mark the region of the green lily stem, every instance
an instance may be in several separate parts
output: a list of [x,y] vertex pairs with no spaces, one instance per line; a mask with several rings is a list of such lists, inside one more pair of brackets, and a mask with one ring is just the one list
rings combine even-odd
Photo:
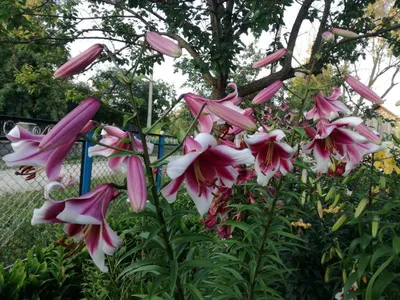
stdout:
[[[142,144],[143,150],[143,158],[146,171],[146,175],[150,184],[151,188],[151,192],[156,210],[159,222],[160,222],[162,235],[166,245],[166,249],[168,257],[170,261],[176,261],[176,260],[169,237],[170,235],[167,229],[166,222],[163,215],[160,205],[159,196],[157,192],[156,185],[153,174],[147,148],[147,144],[146,137],[142,130],[139,117],[137,114],[135,117],[136,125],[138,129]],[[179,273],[176,280],[176,295],[177,299],[184,300],[184,295],[180,280]],[[132,105],[134,111],[138,110],[137,109],[136,104],[134,98],[131,84],[127,84]]]
[[[177,152],[183,145],[184,139],[183,139],[172,151],[161,158],[155,161],[151,164],[151,166],[155,166],[159,165],[159,163],[163,161],[170,156]],[[207,103],[204,103],[201,107],[199,112],[194,120],[191,124],[188,130],[186,131],[185,136],[185,137],[189,135],[189,134],[197,123],[198,118],[200,117]]]
[[125,111],[121,111],[112,107],[106,103],[102,101],[100,101],[101,105],[102,106],[114,112],[124,115],[132,115],[132,116],[135,114],[124,112]]
[[152,132],[150,131],[167,116],[175,107],[180,101],[183,97],[184,96],[182,93],[182,95],[178,97],[178,99],[173,102],[168,110],[155,122],[153,124],[150,128],[146,129],[145,132],[146,134]]
[[269,234],[269,230],[272,223],[273,216],[278,198],[279,194],[279,191],[282,185],[282,179],[280,178],[278,182],[276,187],[276,191],[273,198],[273,201],[267,216],[267,222],[264,228],[263,236],[262,236],[261,240],[257,254],[256,261],[256,265],[254,270],[254,274],[250,277],[250,288],[249,292],[248,297],[249,300],[253,299],[253,297],[255,286],[257,275],[258,274],[261,263],[262,256],[264,251],[264,246]]
[[[282,176],[278,181],[272,203],[269,211],[267,217],[267,222],[264,228],[263,236],[262,236],[256,259],[256,264],[253,276],[250,277],[250,288],[248,296],[249,300],[253,299],[253,296],[255,287],[256,279],[261,263],[262,255],[264,250],[264,246],[269,234],[269,230],[271,225],[276,205],[282,185]],[[290,140],[290,146],[293,147],[296,131],[295,129],[299,127],[299,123],[302,117],[305,105],[310,89],[311,75],[307,76],[307,86],[306,91],[302,99],[301,105],[298,113],[294,127],[292,130]],[[310,75],[313,71],[315,66],[316,60],[314,60],[312,64]],[[316,55],[318,55],[322,47],[320,46],[318,50]]]

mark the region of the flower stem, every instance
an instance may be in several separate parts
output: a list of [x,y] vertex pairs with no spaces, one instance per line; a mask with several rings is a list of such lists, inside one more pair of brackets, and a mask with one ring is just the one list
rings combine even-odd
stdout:
[[[166,222],[163,215],[160,205],[159,197],[157,192],[156,185],[153,174],[147,148],[147,144],[146,137],[142,129],[140,122],[139,116],[136,114],[135,119],[137,128],[141,139],[143,150],[143,158],[145,166],[146,172],[147,177],[151,187],[151,192],[156,210],[159,222],[160,222],[162,235],[166,245],[166,249],[168,257],[170,261],[176,261],[176,260],[169,237],[170,235],[167,229]],[[180,280],[179,273],[176,280],[176,299],[184,300],[184,295]],[[132,105],[134,111],[138,110],[137,109],[136,104],[134,98],[131,84],[127,84]]]
[[[173,150],[161,158],[157,160],[152,163],[152,166],[156,166],[160,164],[159,163],[163,161],[170,156],[177,152],[183,145],[184,139],[173,149]],[[198,119],[201,115],[207,103],[204,103],[201,107],[199,112],[196,117],[191,124],[188,130],[186,131],[185,136],[185,137],[189,135],[189,134],[192,130],[196,124]]]
[[276,188],[276,191],[273,198],[272,204],[268,213],[267,218],[267,222],[264,228],[263,236],[262,236],[261,240],[257,254],[256,261],[256,265],[254,270],[254,274],[250,277],[250,288],[249,292],[248,297],[249,300],[253,299],[253,297],[255,286],[257,274],[258,274],[261,263],[262,256],[264,251],[264,246],[269,234],[269,230],[272,223],[273,216],[278,198],[279,194],[279,191],[282,185],[282,182],[281,177],[278,181]]

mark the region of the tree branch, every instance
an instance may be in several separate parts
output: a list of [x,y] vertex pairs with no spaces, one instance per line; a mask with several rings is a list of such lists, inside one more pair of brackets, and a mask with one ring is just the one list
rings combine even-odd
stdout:
[[164,35],[169,37],[177,41],[181,47],[185,48],[193,58],[200,66],[204,67],[203,76],[204,79],[211,85],[215,86],[216,82],[216,80],[211,74],[208,70],[208,68],[205,63],[201,58],[199,54],[191,47],[191,45],[178,35],[170,32],[159,32],[160,35]]
[[314,44],[312,48],[310,63],[311,63],[315,60],[315,56],[317,53],[322,41],[322,35],[325,31],[326,30],[326,26],[330,11],[331,7],[331,0],[325,0],[325,5],[319,28]]
[[252,94],[259,91],[272,83],[277,80],[285,80],[293,77],[295,71],[292,67],[291,63],[293,54],[293,52],[298,34],[303,21],[307,17],[309,9],[314,0],[305,0],[302,5],[297,16],[292,28],[287,47],[288,51],[284,61],[284,65],[281,71],[269,75],[265,77],[244,85],[238,88],[239,95],[242,97]]

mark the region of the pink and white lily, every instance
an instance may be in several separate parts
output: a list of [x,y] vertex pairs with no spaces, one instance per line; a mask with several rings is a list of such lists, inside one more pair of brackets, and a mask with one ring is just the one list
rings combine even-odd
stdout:
[[161,192],[168,202],[175,202],[180,185],[185,181],[187,191],[189,195],[195,203],[198,211],[202,215],[208,211],[215,193],[220,186],[232,187],[238,177],[238,173],[233,166],[253,163],[255,160],[248,149],[241,150],[237,150],[225,145],[217,145],[216,139],[211,135],[207,133],[200,133],[195,138],[187,137],[184,143],[184,155],[178,159],[170,162],[167,167],[167,174],[172,180]]
[[[7,165],[11,167],[16,166],[20,166],[20,171],[18,174],[25,176],[27,180],[35,178],[38,171],[44,168],[47,176],[50,181],[55,181],[59,176],[62,169],[62,165],[64,160],[78,138],[78,135],[76,135],[64,143],[54,148],[52,147],[47,150],[40,149],[40,143],[44,140],[45,136],[32,134],[28,131],[20,126],[16,126],[11,130],[7,136],[11,143],[14,153],[9,154],[4,156],[3,159]],[[95,125],[94,121],[89,121],[81,130],[80,134],[87,134]]]
[[292,158],[297,149],[297,147],[292,148],[281,140],[286,136],[282,130],[277,129],[269,133],[263,132],[259,132],[245,139],[248,146],[255,158],[255,169],[257,176],[257,182],[265,187],[271,178],[279,171],[284,176],[294,168],[291,162]]
[[[139,212],[143,210],[146,204],[147,198],[147,194],[146,181],[142,162],[140,158],[134,155],[123,155],[110,157],[111,156],[119,153],[120,150],[110,148],[100,145],[96,145],[89,148],[89,156],[100,156],[109,157],[108,166],[113,170],[118,172],[122,172],[124,168],[127,170],[127,179],[128,199],[134,212]],[[100,143],[116,148],[132,151],[143,151],[143,147],[141,141],[128,132],[126,132],[114,126],[105,126],[102,132],[103,137],[100,141]],[[149,154],[153,151],[154,145],[150,143],[147,143],[147,149]]]
[[64,188],[59,182],[52,182],[46,188],[46,196],[48,200],[44,203],[42,207],[34,210],[32,221],[32,225],[52,223],[65,223],[64,230],[68,235],[78,241],[85,241],[89,253],[97,267],[103,272],[107,272],[108,268],[105,265],[105,254],[112,255],[119,247],[123,242],[110,227],[105,220],[106,212],[110,202],[119,196],[119,192],[110,184],[102,184],[86,194],[78,197],[74,197],[63,200],[55,200],[50,195],[53,190]]
[[306,113],[305,117],[308,119],[312,119],[315,121],[319,119],[324,118],[331,120],[338,117],[340,111],[346,115],[350,115],[351,111],[345,104],[338,100],[341,93],[339,88],[334,88],[331,97],[325,97],[322,93],[318,93],[315,97],[315,102],[314,106],[311,110]]
[[370,143],[367,138],[353,131],[342,128],[347,126],[354,127],[362,123],[362,119],[355,117],[346,117],[330,123],[325,119],[320,119],[317,124],[317,128],[313,140],[309,143],[303,146],[303,150],[306,154],[312,152],[316,161],[316,172],[320,172],[324,173],[328,171],[331,160],[336,159],[346,163],[346,171],[344,175],[348,174],[361,160],[363,155],[375,152],[379,150],[380,146]]
[[[143,152],[142,142],[137,138],[131,134],[120,129],[118,127],[106,125],[102,131],[102,138],[100,141],[100,143],[116,148],[132,151],[136,151]],[[109,157],[108,162],[108,166],[114,171],[118,172],[122,172],[124,164],[128,156],[127,155],[110,157],[110,156],[117,154],[121,151],[119,150],[109,148],[98,144],[89,148],[89,157],[98,156]],[[148,154],[152,153],[154,146],[153,144],[147,142]]]
[[238,96],[237,87],[235,84],[231,83],[227,87],[232,87],[234,91],[221,100],[212,100],[190,93],[184,94],[184,100],[187,104],[189,109],[195,118],[199,113],[204,104],[206,105],[200,117],[198,118],[199,122],[199,128],[201,132],[210,133],[213,127],[213,123],[222,120],[232,125],[240,128],[243,130],[256,130],[257,128],[255,122],[249,117],[245,116],[245,111],[237,106],[241,102],[241,98]]

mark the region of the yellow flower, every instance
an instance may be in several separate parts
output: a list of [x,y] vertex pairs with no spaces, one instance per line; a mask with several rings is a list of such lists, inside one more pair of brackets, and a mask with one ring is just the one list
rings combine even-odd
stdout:
[[326,213],[330,213],[334,214],[338,213],[342,211],[339,206],[335,206],[337,207],[330,207],[326,209],[324,209],[322,210]]
[[[382,171],[386,174],[390,174],[395,171],[398,174],[400,174],[400,168],[396,166],[396,162],[394,158],[390,153],[389,148],[387,148],[380,151],[376,152],[374,156],[375,158],[374,167],[378,169],[382,169]],[[388,147],[392,146],[388,144]]]
[[304,223],[302,219],[299,219],[299,220],[295,222],[291,222],[291,226],[295,227],[299,227],[301,228],[306,229],[311,227],[311,224],[309,223]]

